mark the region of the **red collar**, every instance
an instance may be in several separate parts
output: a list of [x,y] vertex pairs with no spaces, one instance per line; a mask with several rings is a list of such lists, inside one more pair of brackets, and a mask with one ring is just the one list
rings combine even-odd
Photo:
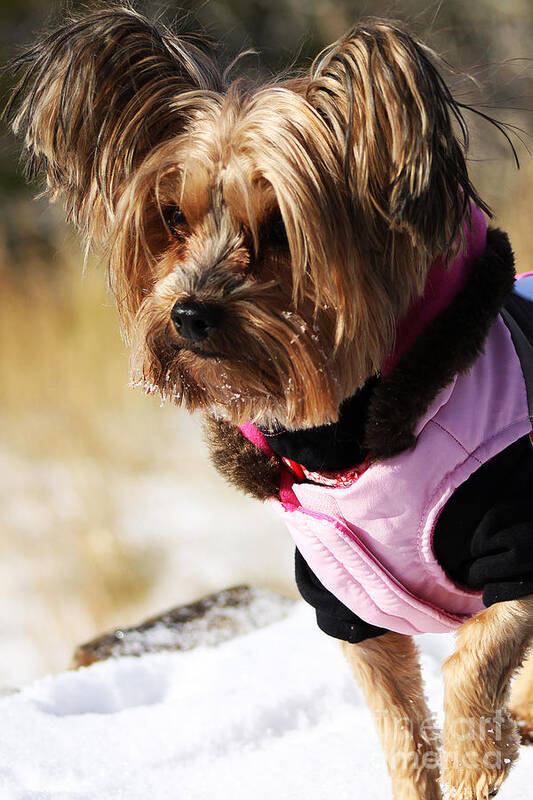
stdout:
[[302,465],[283,456],[282,460],[292,473],[298,482],[308,482],[333,487],[342,487],[349,486],[356,482],[363,473],[367,470],[370,465],[370,453],[365,460],[354,467],[348,469],[332,471],[313,471],[309,470]]

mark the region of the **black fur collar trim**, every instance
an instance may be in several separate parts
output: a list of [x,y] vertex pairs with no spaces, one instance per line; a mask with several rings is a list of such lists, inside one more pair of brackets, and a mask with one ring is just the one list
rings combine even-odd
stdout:
[[375,460],[387,458],[415,445],[414,427],[439,392],[452,381],[455,375],[467,371],[481,353],[488,332],[514,282],[514,257],[507,235],[498,229],[488,229],[487,246],[483,255],[474,262],[467,283],[447,308],[438,315],[406,353],[392,371],[375,386],[370,402],[365,430],[365,444]]

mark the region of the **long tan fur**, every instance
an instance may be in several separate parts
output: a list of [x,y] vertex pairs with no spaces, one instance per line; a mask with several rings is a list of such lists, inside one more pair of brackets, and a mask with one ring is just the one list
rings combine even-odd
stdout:
[[533,743],[533,652],[530,653],[512,686],[509,704],[509,709],[511,714],[517,722],[518,730],[522,743],[528,745]]

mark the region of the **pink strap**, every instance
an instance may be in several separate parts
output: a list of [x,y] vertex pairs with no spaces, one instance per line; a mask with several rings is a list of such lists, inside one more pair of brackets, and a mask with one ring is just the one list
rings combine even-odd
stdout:
[[[294,477],[279,459],[280,469],[280,499],[282,504],[287,511],[293,511],[301,505],[292,488],[294,481]],[[266,438],[260,431],[251,421],[246,421],[239,429],[244,436],[264,453],[269,456],[277,457],[270,447]]]
[[274,453],[270,447],[266,438],[254,424],[250,421],[246,421],[239,429],[244,436],[268,456],[274,456]]

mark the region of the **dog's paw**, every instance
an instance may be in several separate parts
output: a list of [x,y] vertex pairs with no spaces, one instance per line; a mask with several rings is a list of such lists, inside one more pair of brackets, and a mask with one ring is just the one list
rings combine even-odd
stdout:
[[458,770],[450,770],[448,774],[443,771],[442,790],[442,794],[443,800],[489,800],[497,795],[502,784],[507,774],[497,774],[492,771],[487,772],[471,771],[469,770],[465,772]]
[[515,720],[508,712],[499,711],[492,720],[484,716],[472,729],[472,735],[445,735],[444,749],[441,755],[442,769],[442,784],[444,800],[486,800],[496,796],[518,754],[520,739]]

